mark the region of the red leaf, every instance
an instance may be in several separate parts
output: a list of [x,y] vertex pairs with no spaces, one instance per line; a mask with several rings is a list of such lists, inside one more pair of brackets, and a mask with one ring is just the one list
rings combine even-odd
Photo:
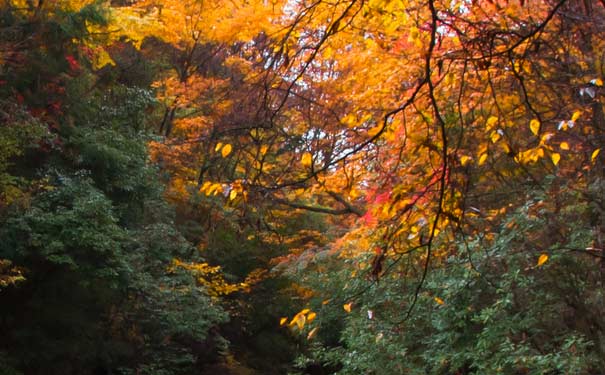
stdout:
[[69,65],[71,71],[76,71],[80,69],[80,66],[78,62],[74,56],[72,55],[66,55],[65,58]]

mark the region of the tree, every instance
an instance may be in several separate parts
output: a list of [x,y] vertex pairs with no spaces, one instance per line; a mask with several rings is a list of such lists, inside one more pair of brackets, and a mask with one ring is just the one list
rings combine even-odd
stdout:
[[0,10],[4,31],[1,44],[7,47],[2,72],[2,103],[5,110],[1,140],[8,145],[2,156],[2,197],[0,258],[2,262],[1,313],[0,368],[1,372],[33,374],[82,374],[111,372],[161,374],[190,373],[203,362],[213,359],[225,344],[215,327],[226,319],[225,313],[198,276],[172,265],[174,259],[199,263],[203,261],[195,249],[175,227],[173,214],[162,198],[163,187],[157,183],[157,170],[149,161],[147,146],[150,136],[145,129],[153,114],[155,99],[144,83],[128,86],[112,80],[113,70],[120,70],[120,55],[114,51],[116,66],[102,69],[93,65],[95,43],[106,42],[107,12],[98,4],[40,4],[4,4]]

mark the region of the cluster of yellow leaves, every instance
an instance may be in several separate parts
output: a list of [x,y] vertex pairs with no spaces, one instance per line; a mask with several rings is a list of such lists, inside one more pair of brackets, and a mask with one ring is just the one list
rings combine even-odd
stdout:
[[187,0],[180,1],[172,0],[141,0],[132,2],[132,6],[117,8],[114,15],[122,29],[122,32],[134,40],[142,41],[145,37],[154,36],[181,48],[193,43],[219,42],[224,43],[246,42],[262,32],[271,33],[274,27],[273,20],[278,16],[281,9],[279,2],[270,3],[262,0],[255,0],[243,2],[226,2],[218,0],[209,1]]
[[[207,263],[189,263],[174,259],[168,270],[174,272],[176,268],[181,268],[190,271],[197,279],[199,284],[205,287],[208,294],[213,297],[216,297],[228,295],[238,291],[245,291],[249,290],[250,286],[247,282],[237,283],[230,283],[225,280],[221,272],[221,266],[211,266]],[[249,280],[257,282],[260,279],[256,276],[254,276]]]
[[[288,324],[288,317],[282,317],[280,320],[280,326],[287,326],[293,329],[298,329],[299,332],[302,332],[305,326],[313,322],[317,316],[317,314],[309,309],[306,308],[295,314]],[[307,335],[307,339],[310,340],[315,336],[319,328],[320,327],[314,327],[308,331]]]
[[220,152],[223,158],[225,158],[230,154],[232,150],[232,146],[229,144],[224,144],[220,142],[216,145],[215,150],[215,152]]
[[199,190],[200,193],[204,193],[206,196],[215,195],[216,195],[223,192],[224,188],[222,184],[220,183],[214,183],[209,181],[205,181],[202,185]]
[[15,284],[19,282],[25,281],[25,277],[23,275],[23,269],[14,265],[10,260],[6,259],[0,259],[0,288]]

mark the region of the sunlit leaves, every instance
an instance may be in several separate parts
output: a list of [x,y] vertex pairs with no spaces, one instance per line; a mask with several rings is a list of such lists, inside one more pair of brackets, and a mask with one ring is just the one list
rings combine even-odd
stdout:
[[487,121],[486,123],[486,127],[488,130],[493,128],[494,125],[497,124],[498,120],[498,118],[494,116],[490,116]]
[[247,283],[230,283],[224,279],[220,266],[211,266],[207,263],[184,262],[178,259],[174,259],[169,270],[173,270],[180,268],[187,270],[193,274],[197,279],[199,284],[205,287],[209,295],[213,297],[225,296],[239,291],[243,291],[248,289]]
[[220,142],[215,146],[215,152],[219,152],[220,151],[222,157],[226,157],[231,153],[232,149],[232,148],[231,144],[224,144]]
[[207,181],[200,187],[199,191],[207,196],[216,195],[223,192],[223,185],[219,183],[215,183],[208,181]]
[[[312,323],[318,315],[309,308],[305,308],[293,316],[293,317],[288,324],[288,317],[282,317],[280,320],[280,326],[284,326],[286,325],[292,329],[297,330],[302,333],[306,326]],[[314,336],[317,331],[318,327],[314,327],[316,328],[311,329],[308,335],[308,339],[310,339]]]
[[301,330],[302,330],[306,322],[306,316],[302,313],[298,313],[298,314],[294,316],[294,317],[290,323],[291,327],[292,325],[296,325],[300,331]]

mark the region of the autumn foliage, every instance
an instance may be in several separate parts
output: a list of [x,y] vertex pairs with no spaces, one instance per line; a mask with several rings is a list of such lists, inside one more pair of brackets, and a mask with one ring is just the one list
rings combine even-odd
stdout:
[[[10,1],[0,7],[0,217],[3,240],[0,246],[0,301],[11,308],[0,316],[0,328],[10,333],[0,344],[0,369],[11,373],[191,373],[218,366],[237,368],[242,363],[258,371],[359,374],[602,373],[605,369],[603,284],[605,280],[605,113],[603,108],[605,69],[605,3],[598,1],[552,0],[425,1],[397,0],[300,1],[142,0],[101,3],[86,0]],[[52,322],[68,327],[92,331],[89,342],[103,342],[106,348],[70,365],[79,341],[54,329]],[[52,349],[44,360],[61,362],[52,372],[18,351],[37,339],[39,353]],[[272,344],[289,348],[275,368],[267,364]],[[53,302],[51,297],[71,284],[77,285],[71,300]],[[50,314],[34,318],[35,307],[50,303]],[[63,303],[72,307],[61,315]]]

